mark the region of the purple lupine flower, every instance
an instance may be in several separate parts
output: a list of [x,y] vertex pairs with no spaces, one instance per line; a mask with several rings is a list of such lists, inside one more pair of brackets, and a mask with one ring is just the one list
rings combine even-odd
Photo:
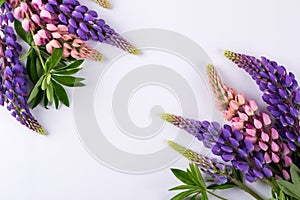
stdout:
[[20,62],[19,57],[19,52],[21,51],[21,47],[16,41],[17,37],[16,36],[13,28],[9,26],[9,22],[12,22],[14,19],[11,10],[12,10],[9,4],[5,2],[2,5],[0,9],[1,14],[0,17],[0,30],[1,34],[0,39],[1,70],[0,81],[0,101],[1,105],[6,104],[7,108],[11,113],[20,123],[37,132],[45,135],[45,131],[33,116],[30,112],[29,107],[27,102],[28,94],[25,75],[26,71]]
[[200,169],[202,171],[208,175],[214,178],[214,182],[219,185],[224,184],[229,181],[233,178],[232,171],[232,166],[224,164],[219,162],[215,159],[212,159],[205,156],[201,155],[175,143],[171,141],[168,141],[169,146],[171,147],[189,160],[197,165]]
[[[222,109],[225,119],[231,122],[232,129],[241,131],[245,137],[246,146],[253,149],[257,152],[261,152],[264,156],[264,160],[268,165],[272,165],[272,168],[279,172],[277,175],[285,178],[282,175],[289,170],[291,163],[291,155],[288,145],[279,135],[278,131],[272,123],[271,117],[267,113],[259,112],[257,104],[254,100],[248,100],[245,94],[240,94],[234,89],[230,88],[222,82],[218,74],[213,66],[209,65],[207,68],[207,73],[209,78],[209,82],[214,91],[215,98],[217,102],[222,102]],[[232,139],[231,144],[237,143]],[[225,150],[228,149],[226,146]]]
[[223,129],[217,122],[211,123],[207,121],[200,121],[189,119],[182,118],[182,117],[169,114],[163,114],[161,117],[165,120],[171,123],[176,126],[185,130],[196,137],[205,144],[206,147],[210,147],[213,154],[219,156],[226,162],[231,162],[234,167],[240,170],[245,174],[248,181],[253,182],[257,178],[261,179],[264,178],[270,178],[272,175],[272,171],[268,168],[266,163],[264,159],[263,153],[255,151],[254,145],[250,141],[246,140],[242,132],[238,130],[234,130],[228,125],[224,125]]
[[89,10],[86,6],[81,5],[78,0],[50,0],[45,6],[46,10],[57,15],[59,22],[68,26],[70,33],[75,34],[84,41],[91,39],[97,41],[115,46],[133,54],[138,54],[139,52],[136,48],[129,43],[119,34],[112,29],[104,20],[99,18],[97,13],[93,10]]
[[290,150],[296,151],[297,147],[297,143],[299,143],[300,139],[300,131],[298,115],[299,106],[300,100],[300,89],[293,73],[287,71],[283,66],[279,65],[274,61],[271,61],[262,56],[260,60],[248,55],[234,53],[229,51],[225,51],[225,56],[249,73],[259,86],[260,89],[263,93],[262,99],[268,104],[267,108],[274,117],[276,119],[275,124],[281,136],[287,139],[289,146]]

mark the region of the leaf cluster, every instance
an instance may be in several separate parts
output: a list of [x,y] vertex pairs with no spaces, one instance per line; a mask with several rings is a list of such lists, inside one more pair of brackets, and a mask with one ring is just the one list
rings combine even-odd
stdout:
[[203,178],[198,167],[194,164],[191,163],[186,171],[178,169],[171,169],[172,173],[184,184],[169,189],[169,191],[178,191],[176,190],[182,191],[170,199],[173,200],[183,200],[189,198],[187,199],[194,200],[208,200],[208,194],[214,195],[217,198],[225,200],[226,199],[214,194],[213,191],[217,190],[221,190],[230,188],[235,187],[235,185],[231,183],[227,183],[220,185],[212,184],[208,186],[207,187],[205,181]]
[[54,102],[56,109],[58,108],[60,103],[64,104],[66,106],[70,105],[68,96],[66,91],[64,87],[73,87],[84,86],[83,82],[83,78],[76,77],[71,75],[76,73],[82,69],[81,66],[84,60],[76,60],[70,57],[68,58],[62,58],[63,52],[62,48],[56,49],[50,54],[46,51],[45,47],[39,47],[34,45],[33,38],[31,34],[25,32],[21,24],[18,20],[15,20],[14,26],[17,33],[24,41],[30,45],[30,48],[26,54],[20,57],[20,59],[27,59],[26,64],[26,70],[29,78],[34,85],[30,93],[28,101],[33,109],[40,103],[42,103],[46,109],[50,103]]

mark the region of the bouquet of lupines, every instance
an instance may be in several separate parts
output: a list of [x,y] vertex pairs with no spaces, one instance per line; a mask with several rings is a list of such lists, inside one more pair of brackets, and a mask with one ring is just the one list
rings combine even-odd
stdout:
[[208,193],[220,199],[226,199],[215,194],[214,190],[231,188],[236,186],[247,192],[256,199],[265,199],[247,186],[244,181],[251,183],[260,180],[271,186],[272,191],[270,200],[281,199],[293,200],[300,199],[300,156],[299,151],[300,145],[299,108],[300,102],[300,89],[293,73],[289,72],[282,66],[264,57],[260,59],[251,56],[225,51],[225,56],[247,72],[255,80],[263,94],[262,99],[266,102],[268,111],[259,108],[255,101],[247,98],[245,94],[241,93],[223,83],[212,64],[207,66],[207,76],[215,98],[217,108],[222,112],[224,117],[229,123],[222,126],[217,122],[200,121],[170,114],[162,114],[163,119],[193,135],[207,147],[219,159],[206,157],[169,140],[170,146],[188,159],[213,180],[214,184],[207,186],[202,179],[201,175],[193,165],[187,171],[172,169],[173,173],[185,184],[171,189],[172,190],[184,190],[171,199],[178,200],[188,197],[195,199],[208,199]]
[[[69,107],[69,100],[64,87],[84,86],[82,82],[85,79],[71,76],[80,70],[84,59],[89,59],[95,61],[101,61],[103,58],[102,54],[88,45],[85,41],[91,40],[112,45],[132,54],[139,54],[138,50],[110,27],[104,20],[99,17],[96,11],[89,9],[76,0],[0,0],[0,39],[1,69],[0,101],[1,105],[5,105],[10,112],[20,123],[41,134],[45,134],[45,131],[30,112],[30,107],[35,108],[40,102],[47,108],[53,101],[57,109],[60,102]],[[22,46],[17,42],[17,36],[29,45],[28,51],[21,55]],[[95,0],[104,7],[110,7],[108,0]],[[28,84],[33,86],[30,90]],[[22,65],[26,62],[26,66]]]

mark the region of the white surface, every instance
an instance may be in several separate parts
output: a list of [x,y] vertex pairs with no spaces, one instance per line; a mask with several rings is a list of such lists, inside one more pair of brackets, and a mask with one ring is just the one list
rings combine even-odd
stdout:
[[[81,144],[76,132],[72,114],[72,108],[62,108],[58,111],[39,108],[35,110],[34,114],[45,127],[50,134],[46,136],[39,136],[20,126],[10,115],[5,108],[1,108],[0,115],[1,127],[0,138],[0,199],[11,200],[54,200],[83,200],[115,199],[134,200],[140,199],[147,200],[167,200],[174,194],[166,190],[180,183],[171,175],[169,168],[151,174],[139,175],[126,174],[114,171],[100,164],[89,155]],[[97,8],[107,22],[119,32],[123,32],[141,28],[160,28],[173,30],[190,37],[205,49],[213,61],[225,81],[229,84],[257,99],[259,94],[257,88],[248,75],[236,67],[223,56],[222,51],[227,49],[239,52],[243,52],[257,56],[264,55],[276,60],[300,77],[300,61],[299,57],[300,35],[300,29],[298,25],[300,17],[299,7],[300,2],[296,0],[285,1],[273,0],[260,1],[256,0],[248,1],[218,0],[205,1],[161,0],[111,0],[113,10],[105,10],[97,6],[92,1],[88,1],[89,7]],[[221,193],[230,199],[252,199],[241,192],[231,190]],[[188,163],[185,159],[181,159],[171,167],[186,168]],[[267,188],[254,186],[263,193],[268,194]]]

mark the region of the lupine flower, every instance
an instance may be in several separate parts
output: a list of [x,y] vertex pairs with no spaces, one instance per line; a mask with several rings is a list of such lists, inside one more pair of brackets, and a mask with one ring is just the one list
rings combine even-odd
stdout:
[[90,10],[85,6],[81,5],[78,0],[49,0],[45,7],[48,12],[58,16],[58,22],[64,24],[69,27],[69,32],[76,35],[84,41],[91,39],[97,41],[115,46],[133,54],[138,54],[139,52],[136,48],[126,41],[121,35],[117,33],[108,25],[107,25],[103,19],[98,18],[98,14],[94,10]]
[[[208,81],[212,84],[217,85],[223,85],[222,91],[223,90],[222,94],[218,94],[214,97],[217,99],[223,98],[229,100],[223,103],[224,107],[223,111],[225,119],[232,122],[231,126],[233,130],[237,130],[241,131],[244,135],[246,140],[250,141],[254,145],[255,151],[264,153],[264,159],[267,164],[274,164],[275,168],[279,165],[280,166],[278,170],[281,175],[286,173],[289,168],[291,164],[290,151],[288,144],[281,139],[277,130],[272,124],[271,117],[266,113],[258,111],[258,106],[254,100],[248,100],[245,94],[240,94],[236,92],[232,93],[233,89],[230,89],[222,82],[213,66],[208,66],[207,68],[208,74],[215,74],[215,76],[209,76],[209,79],[215,79]],[[285,176],[286,180],[290,177]],[[223,95],[223,97],[219,96]]]
[[98,3],[100,3],[98,4],[105,8],[110,8],[111,6],[109,1],[107,0],[94,0]]
[[169,146],[171,147],[189,160],[196,164],[200,169],[202,171],[211,177],[213,177],[215,183],[219,185],[223,184],[227,182],[232,178],[232,167],[229,165],[224,164],[217,161],[217,159],[212,159],[202,155],[198,154],[197,153],[177,144],[171,141],[168,141]]
[[1,34],[0,39],[1,70],[1,75],[0,79],[1,83],[0,90],[0,104],[2,105],[6,104],[7,108],[11,113],[20,123],[37,132],[45,135],[45,131],[33,116],[30,112],[29,107],[27,102],[28,94],[25,75],[26,71],[20,62],[19,57],[19,52],[21,51],[21,47],[16,41],[17,38],[12,27],[9,26],[9,22],[11,22],[14,20],[13,16],[11,12],[12,9],[9,4],[5,2],[2,5],[0,9],[1,14],[0,17],[0,24],[1,22],[0,30]]
[[34,33],[33,37],[34,43],[38,46],[46,46],[46,50],[51,54],[55,48],[63,48],[63,57],[68,57],[70,56],[76,59],[78,58],[83,59],[88,58],[95,61],[101,61],[103,58],[102,54],[95,50],[89,46],[74,34],[69,33],[68,27],[64,25],[59,24],[54,20],[56,16],[45,9],[45,5],[40,1],[33,0],[31,3],[26,3],[20,2],[17,6],[14,11],[14,15],[17,19],[22,20],[22,25],[25,31]]
[[275,124],[281,136],[287,139],[288,145],[291,150],[296,151],[297,147],[296,145],[300,142],[300,136],[299,129],[300,131],[298,116],[298,112],[300,100],[300,89],[293,73],[287,71],[283,66],[279,65],[274,61],[271,61],[262,56],[260,61],[254,57],[241,54],[234,53],[229,51],[225,51],[225,56],[227,57],[235,63],[241,68],[245,69],[245,71],[249,73],[259,86],[260,89],[263,93],[262,99],[268,104],[267,108],[275,118]]
[[219,156],[226,162],[231,162],[234,167],[240,170],[245,173],[246,178],[249,182],[253,182],[257,178],[261,179],[266,178],[270,178],[273,174],[271,170],[267,166],[264,160],[263,153],[254,151],[255,149],[254,145],[249,141],[245,140],[243,133],[238,130],[234,130],[228,125],[224,125],[223,129],[217,122],[200,121],[189,119],[182,118],[182,117],[169,114],[162,114],[161,118],[184,130],[198,138],[198,140],[202,141],[206,147],[211,148],[213,154]]

